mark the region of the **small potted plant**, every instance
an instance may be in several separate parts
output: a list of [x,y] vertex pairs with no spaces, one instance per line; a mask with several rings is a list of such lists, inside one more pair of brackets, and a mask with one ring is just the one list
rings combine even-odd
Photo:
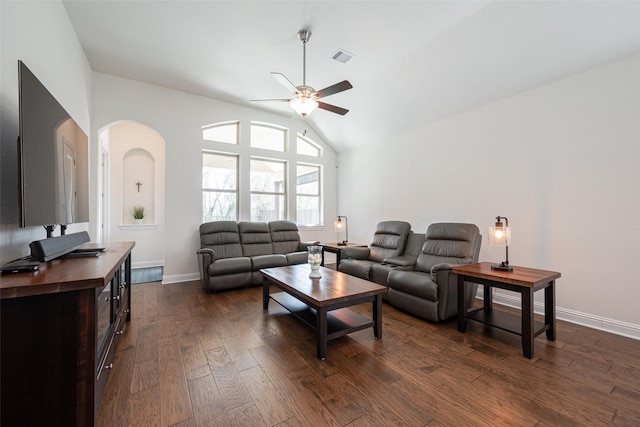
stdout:
[[144,209],[146,209],[142,206],[134,206],[132,209],[132,214],[134,219],[134,223],[137,224],[141,224],[143,223],[144,213]]

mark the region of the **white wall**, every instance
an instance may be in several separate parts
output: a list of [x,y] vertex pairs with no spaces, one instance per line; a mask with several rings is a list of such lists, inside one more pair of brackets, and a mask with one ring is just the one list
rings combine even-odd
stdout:
[[[164,283],[198,279],[196,251],[199,247],[198,227],[201,223],[201,174],[202,126],[222,121],[239,120],[246,122],[251,120],[267,122],[290,128],[294,132],[302,133],[304,129],[308,130],[307,136],[324,145],[324,156],[320,161],[324,165],[325,181],[325,203],[324,210],[326,226],[301,231],[301,239],[306,240],[336,241],[336,234],[333,228],[333,218],[336,214],[336,155],[303,120],[297,120],[199,96],[99,73],[94,73],[92,126],[95,131],[90,138],[93,142],[98,140],[98,130],[110,124],[123,120],[132,120],[148,126],[158,132],[166,142],[166,184],[165,201],[166,205],[165,256]],[[92,163],[97,164],[97,154],[96,158],[92,159]]]
[[508,217],[512,228],[511,264],[558,271],[563,275],[557,282],[557,317],[640,338],[640,289],[635,261],[640,234],[640,86],[640,55],[628,58],[429,125],[419,126],[381,144],[344,153],[339,156],[339,210],[350,218],[350,241],[369,242],[375,223],[388,219],[403,219],[410,222],[416,232],[424,232],[429,224],[438,221],[461,221],[478,224],[484,237],[480,260],[497,262],[504,259],[504,248],[487,246],[487,229],[498,215]]
[[[0,264],[27,255],[29,242],[46,238],[46,231],[41,227],[19,228],[19,216],[17,138],[19,134],[18,95],[18,60],[22,60],[74,119],[88,136],[90,131],[91,70],[62,3],[58,1],[47,1],[31,2],[2,0],[0,4],[0,34],[1,46],[0,67],[0,94],[1,98],[0,123],[1,134],[0,157]],[[86,224],[77,224],[67,228],[69,233],[88,229]]]

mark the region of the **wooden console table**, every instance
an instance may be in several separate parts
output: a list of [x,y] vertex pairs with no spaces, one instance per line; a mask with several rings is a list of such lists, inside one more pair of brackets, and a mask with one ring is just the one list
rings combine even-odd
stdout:
[[[514,266],[512,272],[508,272],[491,269],[491,263],[483,262],[475,264],[456,266],[452,268],[452,272],[458,275],[458,328],[459,332],[465,332],[467,319],[475,320],[522,336],[522,346],[525,357],[532,359],[534,351],[534,338],[546,331],[547,340],[554,341],[556,337],[555,322],[555,280],[561,277],[561,273]],[[491,286],[516,292],[521,295],[521,318],[509,313],[492,309],[492,297]],[[483,307],[470,310],[466,307],[464,287],[466,281],[484,285],[484,302]],[[544,323],[534,321],[534,291],[545,289],[545,318]]]
[[109,243],[100,255],[84,258],[61,258],[41,264],[38,271],[0,276],[0,324],[2,345],[0,350],[1,426],[94,426],[96,414],[112,363],[118,338],[124,331],[125,322],[130,320],[131,292],[131,252],[135,242]]

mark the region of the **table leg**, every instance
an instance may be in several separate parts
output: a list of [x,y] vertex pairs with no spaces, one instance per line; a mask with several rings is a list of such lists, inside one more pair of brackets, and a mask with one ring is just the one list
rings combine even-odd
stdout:
[[492,308],[492,287],[488,285],[484,284],[483,287],[483,302],[484,300],[483,306],[485,310],[491,310]]
[[463,275],[458,275],[458,328],[459,332],[465,333],[466,329],[467,320],[466,318],[467,310],[465,298],[465,283]]
[[263,310],[269,309],[268,308],[269,300],[269,288],[270,284],[268,280],[267,279],[263,279]]
[[327,308],[317,308],[316,322],[317,342],[317,354],[319,359],[325,360],[326,356],[327,348]]
[[373,311],[374,331],[374,335],[376,339],[382,338],[382,297],[379,293],[375,298],[373,302]]
[[555,341],[556,337],[556,332],[555,325],[556,321],[555,314],[555,279],[549,283],[549,285],[545,289],[545,324],[548,328],[546,332],[547,339],[551,341]]
[[522,323],[521,327],[522,331],[522,345],[524,356],[530,359],[533,357],[534,343],[534,327],[533,304],[533,288],[522,290],[521,295],[521,309]]

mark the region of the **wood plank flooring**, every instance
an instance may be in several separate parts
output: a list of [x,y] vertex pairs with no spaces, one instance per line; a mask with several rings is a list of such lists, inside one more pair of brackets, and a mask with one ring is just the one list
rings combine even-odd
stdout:
[[[556,342],[547,342],[544,333],[536,339],[534,359],[523,358],[519,337],[469,320],[466,334],[458,333],[455,320],[435,325],[383,304],[383,338],[376,341],[370,328],[330,342],[326,361],[317,360],[314,333],[271,301],[268,312],[262,310],[261,287],[210,294],[203,291],[199,282],[165,285],[155,282],[132,286],[132,320],[117,349],[114,365],[98,414],[98,426],[472,426],[640,426],[640,341],[630,339],[559,321]],[[371,316],[371,305],[356,306],[359,313]]]

